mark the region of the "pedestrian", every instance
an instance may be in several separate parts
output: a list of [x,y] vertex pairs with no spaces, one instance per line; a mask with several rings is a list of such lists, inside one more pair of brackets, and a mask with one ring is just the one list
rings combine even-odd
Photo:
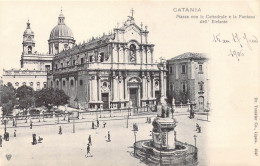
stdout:
[[87,144],[92,145],[91,136],[90,134],[88,139],[89,143]]
[[110,131],[108,131],[108,142],[112,141],[111,140],[110,135]]
[[14,137],[16,137],[16,130],[14,130]]
[[103,122],[103,128],[105,128],[106,124],[106,122]]
[[92,122],[92,129],[94,129],[94,122]]
[[0,134],[0,147],[2,147],[2,136]]
[[32,143],[33,145],[37,144],[36,134],[32,134],[33,138],[33,142]]
[[89,157],[88,156],[89,153],[91,158],[92,156],[92,154],[90,152],[90,144],[88,144],[87,149],[87,155],[86,153],[85,157]]
[[62,129],[60,125],[59,128],[59,134],[62,135]]
[[199,126],[196,122],[196,131],[199,133],[201,133],[201,126]]
[[97,120],[97,127],[99,127],[99,120]]
[[147,124],[149,121],[148,116],[146,122]]
[[32,121],[30,121],[30,129],[32,129]]

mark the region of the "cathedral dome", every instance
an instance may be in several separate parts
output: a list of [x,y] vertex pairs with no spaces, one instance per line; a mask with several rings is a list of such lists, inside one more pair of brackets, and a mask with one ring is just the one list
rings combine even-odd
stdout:
[[50,39],[57,39],[61,38],[74,39],[72,31],[69,27],[64,24],[60,24],[56,26],[52,29],[52,30],[50,34]]
[[58,18],[58,25],[55,26],[52,30],[50,34],[50,39],[61,39],[59,38],[65,39],[63,38],[68,39],[74,39],[72,31],[69,27],[65,25],[65,21],[64,23],[65,18],[61,10],[61,12]]

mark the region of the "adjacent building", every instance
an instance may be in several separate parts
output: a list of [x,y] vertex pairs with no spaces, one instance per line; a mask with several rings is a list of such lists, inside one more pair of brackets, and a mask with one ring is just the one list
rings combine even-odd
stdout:
[[185,104],[189,101],[190,103],[195,104],[195,109],[199,111],[203,111],[209,108],[210,101],[209,100],[209,90],[208,67],[208,59],[206,55],[201,53],[194,53],[188,52],[167,60],[168,73],[168,77],[167,81],[168,85],[168,96],[174,97],[176,104]]
[[26,85],[31,87],[35,90],[39,90],[45,87],[47,87],[47,71],[51,69],[52,67],[52,63],[53,55],[51,54],[40,54],[35,51],[35,46],[34,33],[31,28],[29,20],[28,19],[26,30],[24,31],[23,38],[23,42],[22,44],[23,50],[20,61],[21,67],[20,69],[3,70],[3,84],[7,84],[10,83],[16,88],[21,87],[19,86]]

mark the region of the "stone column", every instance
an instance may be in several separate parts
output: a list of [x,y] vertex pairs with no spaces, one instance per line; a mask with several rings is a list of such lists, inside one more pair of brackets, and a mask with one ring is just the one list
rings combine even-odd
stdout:
[[128,95],[127,90],[127,80],[126,82],[127,77],[127,73],[125,71],[124,73],[123,78],[123,82],[124,96],[124,100],[127,100],[127,93]]
[[78,107],[78,100],[77,96],[78,86],[78,77],[76,76],[74,76],[75,84],[73,88],[74,88],[75,99],[74,97],[75,100],[77,97],[77,101],[75,102],[75,106]]
[[124,82],[122,72],[121,75],[119,77],[119,92],[120,90],[119,94],[119,98],[120,100],[124,100]]
[[98,96],[97,91],[98,91],[97,86],[97,76],[96,75],[91,77],[94,78],[92,80],[92,84],[93,96],[93,100],[96,101],[97,101]]
[[166,71],[164,71],[164,96],[166,97],[167,84],[165,83],[167,83],[166,76]]
[[93,83],[94,85],[93,80],[94,80],[93,76],[91,76],[90,85],[90,100],[93,101],[94,99],[94,90],[93,87],[94,89]]
[[[191,78],[190,79],[195,79],[195,64],[194,64],[194,60],[191,61]],[[189,78],[188,79],[189,79]]]
[[150,99],[151,97],[151,80],[149,72],[147,75],[147,98]]
[[69,95],[69,82],[70,84],[69,79],[69,75],[66,79],[66,90],[68,97]]
[[[139,50],[140,54],[140,63],[142,66],[143,62],[143,46],[140,46]],[[139,56],[136,56],[136,60],[138,57]]]
[[117,94],[118,92],[117,91],[118,87],[117,83],[118,85],[117,80],[117,75],[116,77],[115,72],[113,72],[113,81],[112,79],[113,87],[113,100],[117,100],[118,98]]
[[[142,72],[142,90],[143,94],[142,95],[142,99],[146,99],[147,98],[147,94],[146,81],[146,77],[144,72]],[[142,103],[142,106],[145,106],[146,104],[146,103],[144,100]]]
[[161,92],[161,97],[165,96],[164,95],[164,79],[163,70],[161,66],[160,71],[160,83],[161,89],[160,87],[161,91],[160,94]]
[[98,79],[97,84],[97,94],[98,92],[97,96],[98,96],[97,100],[100,101],[101,101],[101,84],[100,77],[98,74],[97,79]]

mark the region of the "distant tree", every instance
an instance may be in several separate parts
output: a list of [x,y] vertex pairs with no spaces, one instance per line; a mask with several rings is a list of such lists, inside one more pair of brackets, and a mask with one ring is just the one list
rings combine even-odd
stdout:
[[33,88],[32,88],[28,86],[24,85],[20,87],[19,87],[16,92],[16,96],[18,99],[19,108],[22,109],[26,109],[24,110],[28,111],[28,109],[34,105],[34,92]]
[[13,87],[11,83],[7,83],[9,84],[0,87],[0,92],[2,108],[2,114],[3,116],[8,115],[12,115],[12,113],[14,106],[17,102],[16,101],[16,91],[14,87]]
[[62,105],[68,104],[69,99],[69,95],[68,97],[63,90],[56,89],[54,92],[54,96],[53,105],[57,106]]
[[49,88],[47,89],[43,89],[35,93],[35,102],[36,106],[45,106],[50,112],[50,109],[54,106],[64,105],[68,103],[69,97],[65,94],[63,90],[57,90],[59,89],[54,90],[53,88]]

